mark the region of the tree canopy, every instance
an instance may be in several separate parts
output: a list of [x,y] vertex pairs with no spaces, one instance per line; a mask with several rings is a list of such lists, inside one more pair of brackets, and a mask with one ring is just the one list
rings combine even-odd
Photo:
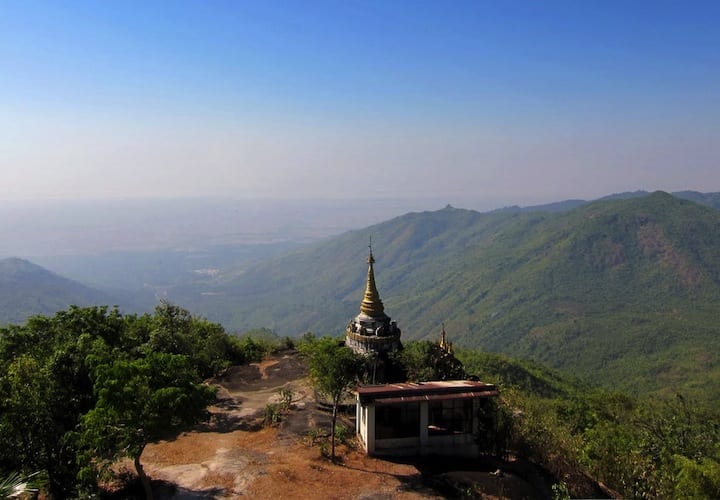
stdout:
[[180,355],[152,352],[144,358],[132,360],[120,359],[100,364],[93,369],[94,392],[97,397],[96,406],[81,418],[80,441],[83,449],[96,464],[101,460],[108,464],[124,456],[132,458],[137,472],[142,481],[148,498],[152,497],[149,481],[140,462],[140,457],[147,443],[197,423],[206,415],[206,408],[214,398],[214,388],[197,383],[197,375],[188,357]]
[[213,391],[200,381],[231,364],[245,361],[247,357],[242,344],[225,333],[221,326],[193,316],[182,308],[163,302],[152,315],[125,315],[108,307],[70,308],[51,317],[39,316],[30,318],[25,324],[0,328],[0,443],[0,473],[18,472],[28,474],[41,470],[49,495],[58,498],[72,497],[95,488],[96,468],[121,455],[138,460],[146,443],[194,423],[202,418]]

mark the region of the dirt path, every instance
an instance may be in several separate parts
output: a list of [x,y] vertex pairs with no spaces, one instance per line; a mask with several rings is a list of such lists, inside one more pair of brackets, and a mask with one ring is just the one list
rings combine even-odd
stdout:
[[[442,488],[448,482],[437,480],[440,476],[424,474],[417,464],[396,463],[368,457],[361,451],[339,446],[340,464],[334,464],[322,457],[318,446],[312,444],[309,434],[312,429],[329,429],[329,416],[317,408],[313,391],[308,382],[306,369],[295,354],[287,353],[270,360],[248,366],[232,367],[225,375],[209,382],[218,386],[218,403],[210,409],[212,417],[209,423],[195,431],[184,433],[173,440],[147,445],[142,458],[146,471],[152,479],[157,498],[179,499],[290,498],[355,499],[370,500],[422,498],[443,498],[455,491]],[[510,476],[498,479],[487,471],[470,472],[471,484],[488,483],[482,498],[496,498],[507,495],[510,486],[518,481]],[[265,407],[280,400],[279,389],[292,390],[292,406],[279,426],[264,427],[262,423]],[[533,498],[538,496],[522,492],[514,498]],[[345,423],[353,433],[352,423],[346,419]]]
[[[188,499],[214,498],[228,499],[246,496],[253,498],[268,498],[285,496],[292,492],[292,498],[363,498],[367,499],[428,497],[421,493],[402,490],[421,485],[417,468],[407,465],[390,463],[366,457],[361,452],[343,447],[338,448],[345,464],[336,466],[321,456],[319,447],[312,444],[308,434],[311,429],[329,427],[327,415],[316,408],[313,390],[308,383],[306,370],[295,355],[287,354],[281,357],[248,366],[233,367],[223,376],[210,382],[218,386],[218,403],[210,409],[212,416],[210,423],[198,431],[184,433],[173,440],[148,445],[142,457],[145,469],[158,487],[157,495],[161,498]],[[292,408],[278,427],[262,427],[265,406],[280,401],[280,388],[292,391]]]

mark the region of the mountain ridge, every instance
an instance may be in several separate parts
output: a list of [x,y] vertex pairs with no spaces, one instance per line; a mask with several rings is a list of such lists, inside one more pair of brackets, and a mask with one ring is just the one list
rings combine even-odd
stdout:
[[0,259],[0,324],[18,324],[24,322],[28,317],[39,314],[52,314],[71,305],[113,305],[118,304],[117,298],[109,294],[86,286],[76,281],[65,278],[27,260],[16,257]]
[[[599,198],[590,200],[580,199],[570,199],[538,205],[522,206],[515,205],[497,209],[494,211],[529,212],[535,211],[546,212],[565,212],[596,201],[619,199],[628,199],[649,196],[651,192],[643,190],[637,190],[610,194]],[[682,199],[690,201],[716,209],[720,210],[720,192],[712,192],[706,193],[690,190],[676,191],[669,193],[673,196]]]
[[[685,199],[662,192],[648,193],[620,193],[566,210],[505,210],[482,212],[448,206],[436,211],[412,212],[232,269],[161,287],[165,298],[238,332],[267,326],[280,335],[300,335],[305,332],[341,334],[348,319],[357,315],[365,284],[368,239],[372,234],[377,285],[387,313],[397,321],[405,339],[435,339],[443,323],[455,344],[535,360],[582,377],[595,377],[607,386],[642,393],[689,392],[720,400],[720,363],[718,359],[720,332],[715,320],[720,303],[720,213],[711,206],[718,193],[686,193]],[[131,304],[133,299],[75,284],[21,259],[6,259],[0,269],[0,322],[20,322],[32,314],[50,314],[71,304]],[[27,278],[11,278],[22,270]]]
[[[720,397],[709,381],[720,375],[717,355],[705,356],[707,346],[718,347],[718,333],[712,318],[720,303],[720,214],[715,210],[659,191],[646,196],[595,201],[566,212],[477,212],[449,207],[438,211],[409,213],[362,230],[356,230],[292,252],[209,286],[199,298],[194,290],[171,289],[168,297],[236,330],[266,325],[281,335],[296,335],[308,331],[339,334],[349,318],[357,314],[364,284],[368,236],[372,234],[376,260],[376,280],[387,313],[397,320],[405,339],[434,338],[443,322],[456,344],[533,359],[567,371],[601,376],[605,384],[645,392],[692,390]],[[668,355],[678,362],[667,362]]]

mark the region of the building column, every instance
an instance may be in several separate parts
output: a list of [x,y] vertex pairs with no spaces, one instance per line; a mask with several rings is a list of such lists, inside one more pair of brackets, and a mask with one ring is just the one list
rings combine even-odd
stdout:
[[366,449],[368,454],[370,455],[374,454],[375,448],[375,404],[368,404],[365,408],[367,421],[366,430],[367,434],[366,439]]

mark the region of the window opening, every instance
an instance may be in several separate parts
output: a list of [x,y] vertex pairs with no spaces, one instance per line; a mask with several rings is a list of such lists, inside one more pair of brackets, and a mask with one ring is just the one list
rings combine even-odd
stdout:
[[375,413],[375,439],[381,439],[406,438],[419,436],[420,422],[419,403],[406,403],[398,405],[378,406]]
[[434,435],[463,434],[472,432],[473,409],[471,399],[456,399],[454,400],[449,400],[430,402],[429,406],[428,427],[428,435]]

